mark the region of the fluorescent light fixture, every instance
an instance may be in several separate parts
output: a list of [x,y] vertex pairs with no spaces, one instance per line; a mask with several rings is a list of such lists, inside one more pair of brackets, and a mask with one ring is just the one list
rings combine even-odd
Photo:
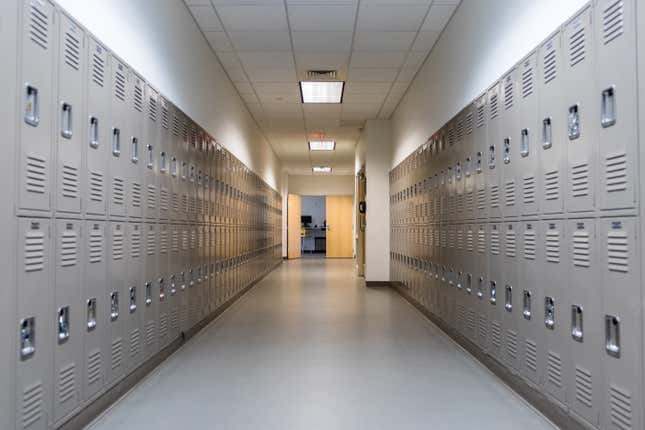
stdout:
[[314,173],[331,173],[332,169],[331,167],[327,166],[315,166],[317,167],[312,167],[313,174]]
[[300,84],[302,103],[342,103],[344,87],[344,81],[301,81]]
[[335,150],[336,142],[334,141],[309,141],[309,147],[310,151],[333,151]]

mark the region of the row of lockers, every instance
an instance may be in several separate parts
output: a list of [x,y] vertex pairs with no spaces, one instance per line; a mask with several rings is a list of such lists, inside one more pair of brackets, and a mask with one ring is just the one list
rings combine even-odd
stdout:
[[390,172],[391,248],[391,280],[396,282],[419,304],[463,337],[588,428],[624,430],[643,428],[643,377],[642,220],[640,213],[637,66],[637,2],[630,0],[595,0],[584,7]]
[[0,355],[0,380],[8,388],[0,393],[0,428],[51,429],[62,425],[165,347],[212,314],[281,261],[281,196],[151,85],[57,5],[49,0],[11,0],[0,2],[0,52],[3,58],[16,58],[15,67],[0,68],[0,93],[8,95],[0,100],[0,125],[7,131],[5,168],[1,172],[5,205],[0,208],[0,218],[7,234],[0,249],[0,262],[10,287],[0,291],[0,338],[5,346]]
[[[638,180],[636,15],[635,0],[597,0],[595,7],[589,5],[550,36],[438,131],[424,144],[391,172],[391,181],[397,192],[392,195],[392,201],[402,213],[398,216],[411,222],[422,217],[465,220],[542,215],[555,216],[565,214],[571,217],[617,213],[634,214],[637,208]],[[416,212],[405,203],[423,200]]]

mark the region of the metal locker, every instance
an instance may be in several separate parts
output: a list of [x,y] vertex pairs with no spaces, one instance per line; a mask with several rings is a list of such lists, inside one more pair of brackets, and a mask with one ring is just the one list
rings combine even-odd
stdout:
[[539,152],[541,148],[539,144],[538,104],[537,85],[537,53],[533,52],[518,64],[521,82],[519,90],[517,108],[517,119],[516,126],[509,131],[515,141],[512,145],[512,149],[517,154],[515,164],[517,181],[522,181],[517,184],[519,192],[517,197],[521,215],[538,215],[538,172]]
[[475,289],[476,275],[475,269],[477,264],[476,258],[475,239],[477,232],[476,224],[467,224],[465,231],[465,244],[463,284],[462,284],[466,314],[465,335],[472,343],[477,343],[477,324],[478,314],[477,309],[478,303]]
[[89,59],[85,81],[86,93],[86,118],[79,117],[77,129],[82,130],[82,142],[86,149],[82,152],[85,157],[83,181],[83,210],[87,216],[105,216],[108,196],[106,186],[109,180],[107,162],[112,156],[111,152],[112,138],[110,111],[110,103],[111,97],[109,79],[107,75],[110,69],[110,57],[106,49],[102,46],[92,37],[88,37],[87,58]]
[[[142,178],[145,194],[144,215],[147,220],[151,221],[159,218],[160,184],[158,179],[162,168],[161,132],[159,108],[159,97],[158,92],[145,83],[142,97],[145,97],[145,111],[143,122],[143,150],[145,154],[145,166],[142,170]],[[138,94],[137,87],[135,83],[135,94]]]
[[568,115],[563,96],[564,82],[564,74],[561,31],[557,31],[546,40],[538,49],[539,76],[538,83],[538,116],[540,123],[539,133],[540,137],[539,142],[540,177],[539,181],[540,197],[539,207],[542,214],[554,214],[563,212],[564,180],[563,170],[566,164],[566,158],[565,137],[568,131]]
[[500,82],[496,82],[487,92],[488,113],[487,136],[487,145],[485,149],[483,162],[488,192],[488,203],[487,214],[489,218],[498,218],[502,216],[502,211],[503,203],[500,188],[500,182],[502,178],[502,156],[504,144],[502,133],[503,131],[500,117],[501,103],[501,97]]
[[102,392],[105,373],[103,366],[104,361],[107,357],[104,343],[104,339],[108,333],[103,315],[107,315],[109,302],[106,295],[107,285],[106,278],[108,257],[106,243],[106,221],[85,221],[84,228],[86,245],[83,255],[83,276],[81,286],[81,318],[80,322],[83,335],[83,378],[82,397],[83,403],[88,403]]
[[503,238],[502,223],[491,223],[487,225],[489,242],[488,253],[487,282],[484,287],[484,300],[488,306],[487,314],[489,333],[487,351],[490,354],[501,362],[504,362],[504,352],[503,348],[504,340],[504,334],[502,325],[503,311],[503,307],[501,301],[503,294]]
[[575,415],[593,426],[598,426],[602,402],[601,397],[603,380],[602,369],[602,355],[598,352],[603,350],[603,326],[601,294],[601,285],[598,279],[598,252],[595,219],[574,219],[567,222],[567,242],[570,254],[567,286],[569,294],[568,309],[564,309],[570,316],[565,316],[569,322],[569,339],[572,365],[567,377],[567,384],[569,393],[568,404]]
[[519,278],[518,249],[517,245],[519,224],[516,222],[503,223],[503,238],[504,244],[503,249],[502,268],[502,272],[499,278],[501,282],[498,285],[498,308],[502,314],[502,324],[504,332],[504,359],[506,364],[515,372],[519,373],[522,355],[520,348],[520,335],[519,328],[522,322],[520,301],[521,295],[519,294]]
[[128,93],[129,85],[128,81],[129,69],[113,55],[110,55],[109,63],[110,67],[111,95],[109,142],[110,152],[108,167],[110,177],[109,214],[114,217],[122,217],[126,216],[127,203],[130,198],[127,185],[128,177],[128,163],[133,162],[127,158],[132,158],[132,144],[129,130],[130,126],[128,118]]
[[569,338],[569,298],[566,285],[568,262],[568,255],[566,251],[564,231],[565,223],[561,220],[543,221],[541,245],[544,251],[542,263],[540,263],[542,275],[539,279],[544,283],[544,295],[541,305],[541,310],[544,326],[544,342],[545,349],[543,358],[544,374],[543,384],[547,393],[551,395],[555,400],[564,404],[566,400],[567,392],[566,382],[569,372],[570,343]]
[[31,429],[49,429],[49,421],[53,418],[52,409],[53,341],[54,326],[53,295],[51,271],[50,221],[46,219],[28,218],[18,218],[17,246],[16,253],[19,257],[17,263],[17,314],[15,344],[16,351],[15,388],[16,428]]
[[125,348],[129,345],[124,339],[126,331],[126,312],[129,312],[129,291],[126,290],[127,263],[129,259],[128,248],[125,240],[126,224],[122,222],[112,221],[109,224],[110,233],[109,248],[110,252],[109,257],[107,291],[104,292],[104,296],[107,301],[106,311],[105,315],[101,316],[98,324],[104,324],[106,328],[105,345],[104,349],[106,356],[104,360],[106,389],[113,385],[124,376],[129,352]]
[[488,299],[488,287],[487,283],[488,261],[487,225],[484,223],[477,224],[476,255],[476,264],[474,265],[473,282],[474,293],[477,298],[477,309],[478,345],[484,351],[488,351],[489,325],[488,313],[490,305]]
[[172,118],[172,127],[170,137],[169,157],[170,203],[170,219],[178,222],[181,218],[180,206],[181,202],[181,192],[182,168],[183,167],[182,156],[181,129],[182,131],[180,112],[170,103],[168,103],[169,109],[169,113]]
[[461,167],[461,175],[463,183],[464,203],[464,219],[473,221],[476,217],[476,201],[475,196],[476,190],[475,177],[476,175],[474,162],[476,149],[475,116],[477,111],[475,103],[471,103],[466,109],[465,113],[464,138],[463,146],[460,159]]
[[23,117],[19,119],[19,188],[17,209],[22,210],[46,212],[50,210],[50,195],[52,191],[51,182],[53,178],[52,165],[52,133],[55,117],[53,109],[55,95],[53,86],[55,74],[54,63],[57,41],[57,31],[54,6],[48,1],[37,2],[24,0],[22,4],[20,43],[19,82],[17,83],[20,109]]
[[605,377],[601,399],[606,403],[602,408],[601,426],[606,429],[643,429],[642,402],[642,378],[634,376],[642,376],[642,303],[641,299],[642,287],[637,222],[636,218],[610,218],[597,220],[597,230],[601,238],[600,248],[602,252],[600,272],[602,289],[602,320],[604,349],[603,360]]
[[145,250],[144,227],[141,223],[130,222],[126,223],[127,238],[129,242],[125,279],[125,290],[122,301],[122,312],[125,323],[125,330],[126,342],[125,348],[128,359],[128,372],[137,368],[144,360],[143,348],[144,340],[143,314],[145,289],[143,272],[145,257]]
[[190,227],[186,224],[182,224],[179,226],[181,233],[180,265],[179,278],[179,290],[180,294],[179,307],[179,328],[180,332],[186,332],[189,328],[189,289],[188,285],[189,279],[190,251],[189,237],[190,235]]
[[166,293],[169,318],[169,328],[168,343],[177,338],[180,330],[179,323],[180,299],[182,291],[181,286],[181,273],[182,269],[181,256],[181,226],[176,224],[171,224],[168,226],[170,233],[170,250],[168,263],[168,267],[170,271],[168,275],[167,289]]
[[516,65],[503,77],[500,83],[500,91],[502,96],[503,104],[500,109],[499,142],[498,159],[497,163],[499,171],[501,192],[500,203],[504,217],[512,217],[520,214],[520,201],[518,193],[521,173],[518,169],[518,162],[520,157],[519,144],[515,142],[516,136],[515,131],[518,127],[518,118],[519,110],[518,105],[520,98],[519,86],[520,80],[520,66]]
[[158,348],[162,349],[170,343],[171,337],[169,336],[170,326],[170,310],[169,306],[170,294],[170,279],[171,273],[169,258],[169,244],[171,232],[169,225],[165,223],[158,223],[158,245],[156,291],[158,302],[158,328],[157,332],[158,338]]
[[158,97],[159,120],[160,124],[159,134],[158,169],[159,203],[159,217],[162,221],[170,219],[171,199],[172,188],[171,187],[171,174],[170,170],[173,151],[173,146],[172,133],[170,130],[171,113],[169,104],[162,96]]
[[487,110],[487,102],[486,95],[481,95],[475,102],[475,127],[473,133],[473,146],[471,150],[472,164],[472,169],[474,177],[475,199],[475,218],[479,220],[485,219],[487,215],[487,185],[486,180],[484,155],[488,149]]
[[54,339],[54,369],[53,378],[54,412],[53,419],[55,423],[59,423],[77,408],[80,400],[82,359],[83,308],[81,306],[81,273],[82,269],[81,228],[81,220],[57,219],[55,223],[55,259],[54,282],[54,297],[55,329],[53,333]]
[[638,184],[637,165],[638,148],[637,143],[637,89],[635,0],[598,0],[594,9],[595,31],[594,38],[596,61],[595,101],[600,105],[600,127],[597,127],[598,135],[598,207],[602,210],[628,209],[635,207],[636,184]]
[[127,190],[129,198],[127,202],[127,213],[129,217],[141,218],[148,198],[156,203],[156,188],[154,197],[150,195],[144,185],[145,172],[154,168],[154,154],[151,142],[145,141],[144,137],[145,81],[130,69],[126,83],[126,106],[125,115],[129,133],[126,138],[127,142],[129,157],[126,163]]
[[597,164],[596,163],[597,139],[599,126],[600,106],[595,91],[594,75],[595,71],[595,54],[591,6],[588,6],[564,25],[563,35],[566,46],[566,57],[564,62],[564,103],[567,110],[567,134],[565,140],[567,148],[567,183],[565,207],[568,213],[594,212],[594,193]]
[[157,327],[158,313],[159,293],[163,283],[158,268],[158,241],[157,224],[153,223],[146,223],[141,226],[144,230],[145,250],[143,272],[143,299],[142,303],[143,331],[143,350],[144,354],[143,359],[147,359],[152,355],[158,351]]
[[86,40],[84,31],[67,16],[62,13],[57,16],[60,18],[58,40],[57,79],[57,99],[55,111],[56,118],[55,125],[56,183],[55,212],[59,213],[80,214],[81,210],[81,194],[80,190],[82,154],[83,150],[85,106],[84,87],[78,83],[84,81],[84,74],[86,66]]

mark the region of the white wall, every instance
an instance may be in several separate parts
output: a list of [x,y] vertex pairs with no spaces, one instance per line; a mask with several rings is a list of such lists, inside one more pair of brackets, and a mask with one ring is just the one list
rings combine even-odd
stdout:
[[280,162],[262,134],[195,23],[187,8],[181,0],[58,0],[59,4],[113,51],[212,135],[226,148],[276,190],[280,190],[281,170]]
[[354,176],[350,175],[289,175],[288,180],[289,185],[288,189],[290,194],[307,195],[354,195]]
[[447,27],[393,115],[393,156],[391,167],[399,163],[416,148],[423,143],[440,127],[484,90],[520,59],[527,54],[587,1],[579,0],[463,0]]

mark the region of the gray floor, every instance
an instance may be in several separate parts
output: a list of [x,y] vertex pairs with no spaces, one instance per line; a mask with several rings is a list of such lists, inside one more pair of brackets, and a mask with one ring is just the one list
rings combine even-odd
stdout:
[[530,408],[504,385],[453,343],[398,296],[388,289],[367,289],[356,279],[352,260],[303,259],[282,264],[239,302],[174,355],[90,427],[95,430],[134,429],[327,429],[520,429],[525,430],[554,428],[549,422]]

